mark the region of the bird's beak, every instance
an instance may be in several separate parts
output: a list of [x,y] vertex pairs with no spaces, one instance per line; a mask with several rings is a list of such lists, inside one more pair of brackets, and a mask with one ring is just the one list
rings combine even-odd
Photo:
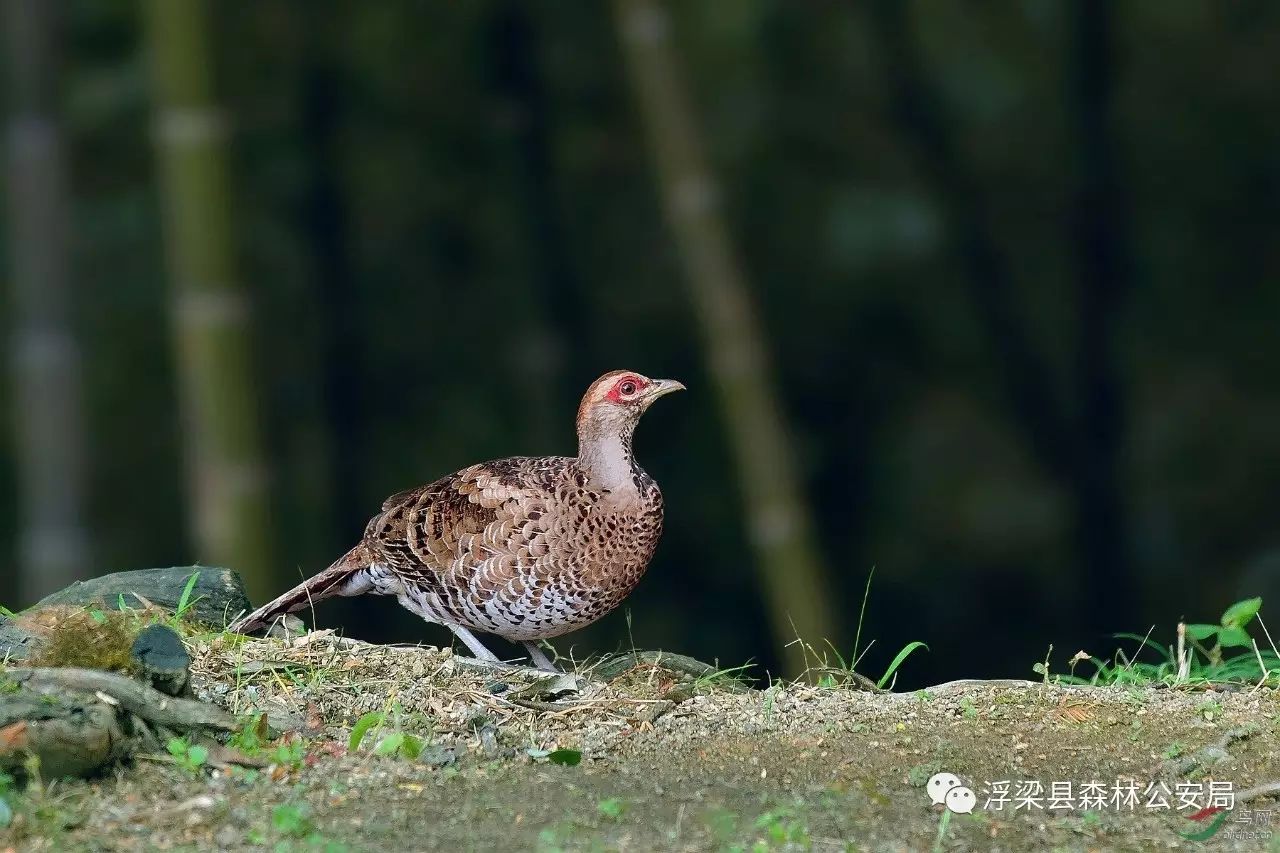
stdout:
[[686,390],[686,388],[680,381],[669,379],[653,380],[653,385],[650,394],[650,398],[655,399],[677,391]]

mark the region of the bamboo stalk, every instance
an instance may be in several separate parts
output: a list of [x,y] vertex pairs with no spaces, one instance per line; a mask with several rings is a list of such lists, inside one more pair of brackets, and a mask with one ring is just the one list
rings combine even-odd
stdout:
[[227,121],[214,100],[208,5],[204,0],[149,0],[145,3],[155,104],[155,140],[159,161],[171,282],[171,320],[184,422],[193,531],[200,560],[228,565],[240,571],[255,598],[265,598],[273,588],[268,493],[261,444],[255,374],[251,350],[249,292],[237,274],[231,219],[226,145]]
[[653,0],[615,0],[616,25],[654,160],[664,210],[679,249],[689,293],[698,318],[725,428],[733,448],[759,579],[767,598],[771,628],[791,671],[800,672],[806,665],[804,645],[790,642],[798,637],[809,644],[838,641],[840,624],[830,600],[814,538],[814,527],[796,469],[782,407],[774,390],[773,361],[749,295],[749,286],[737,260],[720,210],[715,179],[707,163],[670,36],[670,22],[663,6]]
[[70,264],[68,180],[63,135],[56,112],[60,59],[58,5],[44,0],[3,0],[11,110],[7,130],[8,219],[10,232],[12,312],[11,366],[20,523],[20,549],[17,600],[27,603],[89,575],[88,534],[83,516],[86,444],[82,402],[81,355],[71,321],[74,286]]

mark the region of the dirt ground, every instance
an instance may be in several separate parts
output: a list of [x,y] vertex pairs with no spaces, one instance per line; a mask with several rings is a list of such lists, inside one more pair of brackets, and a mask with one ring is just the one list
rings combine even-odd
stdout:
[[[444,649],[367,646],[319,632],[290,641],[211,638],[195,643],[198,694],[241,714],[267,712],[275,724],[304,732],[294,747],[267,744],[256,751],[258,767],[237,766],[233,755],[212,744],[207,762],[187,767],[166,753],[141,758],[104,780],[55,783],[19,796],[15,820],[0,844],[18,850],[707,850],[1142,850],[1163,849],[1280,850],[1280,798],[1262,796],[1237,804],[1207,841],[1183,837],[1212,830],[1213,818],[1190,820],[1212,791],[1226,797],[1280,779],[1280,697],[1272,690],[1072,689],[1020,682],[955,683],[916,693],[890,694],[793,684],[735,693],[723,678],[673,674],[660,665],[641,664],[614,678],[546,678],[529,671],[483,672]],[[931,803],[926,782],[937,772],[953,773],[976,794],[973,814],[951,814]],[[390,734],[421,739],[421,755],[375,755]],[[349,752],[351,728],[368,712],[384,712],[384,723]],[[1072,785],[1071,808],[1046,809],[1052,783]],[[1010,800],[997,810],[991,794],[1008,781]],[[1084,793],[1107,798],[1104,806],[1078,802]]]

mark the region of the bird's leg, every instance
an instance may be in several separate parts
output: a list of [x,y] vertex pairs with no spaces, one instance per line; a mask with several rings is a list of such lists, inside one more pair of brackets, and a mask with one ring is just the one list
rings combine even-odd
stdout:
[[523,642],[522,644],[527,651],[531,661],[538,669],[551,672],[560,672],[559,668],[552,662],[541,648],[535,642]]
[[500,663],[499,659],[480,642],[471,631],[464,627],[458,625],[448,624],[447,626],[468,648],[477,659],[491,663]]

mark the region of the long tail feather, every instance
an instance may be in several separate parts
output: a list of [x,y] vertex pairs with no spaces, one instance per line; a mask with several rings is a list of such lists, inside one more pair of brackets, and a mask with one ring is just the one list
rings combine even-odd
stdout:
[[307,608],[316,602],[347,592],[347,585],[356,578],[357,573],[370,566],[370,555],[362,542],[327,568],[265,605],[238,619],[228,626],[228,630],[237,633],[252,633],[270,625],[279,616]]

